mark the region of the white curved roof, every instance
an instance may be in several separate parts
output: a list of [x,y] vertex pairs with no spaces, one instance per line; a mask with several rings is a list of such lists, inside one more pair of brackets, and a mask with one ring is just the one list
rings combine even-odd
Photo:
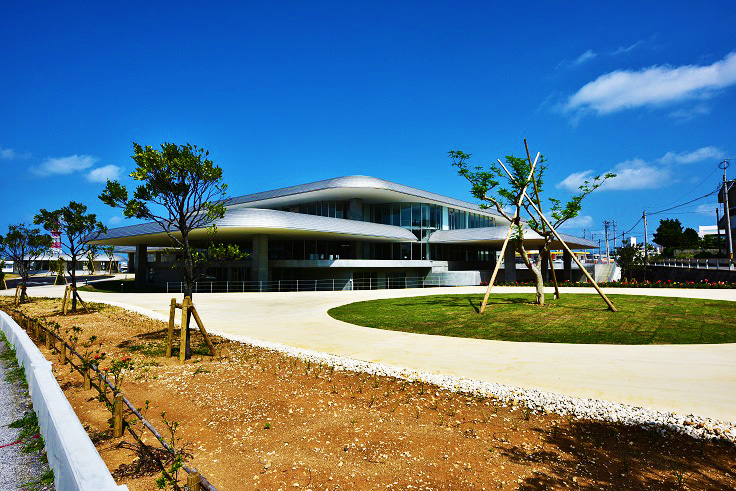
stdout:
[[[496,227],[489,227],[466,229],[444,230],[439,230],[433,233],[429,239],[429,243],[474,243],[481,244],[485,242],[496,243],[500,243],[504,241],[507,235],[509,228],[508,226],[498,226]],[[560,233],[561,238],[572,248],[594,248],[598,245],[589,240],[582,238]],[[542,242],[543,238],[531,229],[524,228],[524,241],[532,243],[536,241]],[[555,240],[551,243],[557,247],[559,242]]]
[[274,205],[307,200],[360,198],[369,203],[403,202],[414,201],[430,202],[470,211],[488,216],[501,217],[481,208],[475,204],[370,176],[354,175],[334,178],[236,197],[226,200],[227,207],[237,208],[251,205],[256,207],[263,202]]
[[[227,210],[225,216],[215,222],[218,230],[216,240],[236,239],[246,236],[260,234],[267,234],[273,237],[297,235],[302,238],[341,238],[366,239],[411,242],[417,242],[415,235],[410,231],[401,227],[367,222],[256,208],[236,208]],[[149,245],[169,245],[170,241],[167,235],[161,231],[161,226],[154,222],[110,229],[106,233],[99,236],[91,243],[95,244],[99,243],[121,245],[132,245],[142,243]],[[206,235],[206,229],[202,228],[192,232],[190,236],[193,240],[204,239]]]

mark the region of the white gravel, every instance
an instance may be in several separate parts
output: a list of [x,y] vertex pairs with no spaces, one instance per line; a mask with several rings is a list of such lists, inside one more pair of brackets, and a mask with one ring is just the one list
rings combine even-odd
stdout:
[[[210,331],[215,335],[231,340],[297,357],[305,361],[332,366],[336,369],[429,383],[448,390],[486,397],[492,396],[507,406],[526,406],[536,412],[548,412],[571,416],[577,419],[586,419],[637,426],[662,432],[672,431],[700,439],[723,439],[736,444],[736,423],[720,421],[691,414],[685,415],[597,399],[579,398],[543,391],[426,372],[345,357],[231,334],[220,331]],[[116,302],[105,302],[134,312],[167,322],[169,317],[150,310]]]

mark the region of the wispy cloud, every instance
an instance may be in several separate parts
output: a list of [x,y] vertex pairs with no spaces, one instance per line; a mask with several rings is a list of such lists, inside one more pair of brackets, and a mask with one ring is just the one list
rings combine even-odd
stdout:
[[30,153],[20,153],[11,148],[4,148],[0,147],[0,160],[11,160],[26,159],[30,157]]
[[698,205],[698,206],[695,210],[696,213],[715,217],[715,211],[717,208],[722,210],[722,206],[717,203],[713,202],[714,203],[707,203]]
[[106,222],[110,225],[117,225],[121,223],[123,219],[123,217],[116,215],[117,216],[113,216]]
[[595,80],[585,85],[569,98],[563,108],[565,112],[577,114],[591,112],[601,115],[638,107],[666,105],[685,100],[710,97],[716,90],[727,87],[736,83],[736,51],[710,65],[703,66],[687,65],[678,67],[662,66],[654,66],[637,71],[619,70],[602,75]]
[[681,108],[670,112],[669,116],[677,122],[682,123],[689,121],[699,116],[705,115],[710,113],[711,109],[709,105],[703,103],[699,103],[687,108]]
[[119,178],[121,171],[121,167],[114,165],[110,164],[97,168],[93,169],[86,175],[86,179],[91,182],[95,182],[104,183],[108,180],[115,180]]
[[[659,158],[649,162],[639,158],[630,159],[619,163],[608,171],[600,173],[601,175],[610,172],[615,173],[617,177],[607,180],[599,189],[603,191],[616,191],[650,189],[665,187],[676,181],[673,169],[675,165],[685,165],[710,159],[719,159],[725,154],[721,149],[713,146],[706,146],[690,152],[675,152],[669,151]],[[570,174],[556,185],[556,188],[565,190],[574,193],[578,192],[580,187],[587,181],[591,181],[598,173],[590,169]]]
[[615,56],[623,54],[630,52],[643,44],[643,41],[640,40],[628,46],[621,46],[615,50],[610,54],[613,56]]
[[593,218],[588,215],[583,215],[571,219],[562,224],[559,228],[566,229],[577,229],[590,227],[593,223]]
[[678,153],[670,151],[664,154],[658,161],[664,164],[689,164],[709,159],[713,159],[713,160],[722,158],[725,154],[723,150],[714,146],[705,146],[691,152],[684,152]]
[[589,61],[595,58],[598,54],[593,51],[594,50],[588,49],[572,61],[566,60],[561,61],[557,66],[557,69],[576,67],[580,66]]
[[37,175],[42,176],[65,175],[84,170],[93,166],[99,159],[89,155],[70,155],[72,156],[53,158],[47,158],[38,166],[31,167],[31,171]]

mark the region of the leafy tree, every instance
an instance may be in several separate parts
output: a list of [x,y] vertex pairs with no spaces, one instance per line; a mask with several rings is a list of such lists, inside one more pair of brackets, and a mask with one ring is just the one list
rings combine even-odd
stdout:
[[106,231],[106,227],[97,219],[95,214],[87,214],[87,206],[81,203],[71,201],[68,205],[56,210],[50,211],[43,209],[34,217],[34,223],[42,225],[47,231],[59,231],[62,235],[61,245],[63,253],[71,257],[69,266],[71,277],[71,284],[74,289],[72,297],[72,311],[76,311],[76,301],[80,298],[76,288],[76,269],[78,262],[86,256],[91,247],[90,242]]
[[683,230],[682,225],[678,219],[662,219],[653,237],[653,241],[662,246],[665,249],[663,255],[668,256],[672,255],[675,247],[679,246],[682,242],[683,234]]
[[103,246],[102,249],[105,253],[108,259],[108,272],[111,274],[116,267],[115,262],[116,262],[115,257],[115,248],[112,244],[108,246]]
[[[238,254],[237,246],[219,246],[213,250],[212,241],[216,232],[214,222],[225,215],[224,200],[227,188],[223,180],[221,168],[208,158],[209,152],[190,144],[182,145],[163,143],[159,149],[134,143],[134,153],[132,157],[138,167],[129,175],[140,183],[131,196],[125,186],[116,181],[108,181],[100,199],[111,207],[123,208],[124,217],[150,220],[158,224],[168,236],[173,246],[180,254],[181,260],[176,263],[182,277],[184,296],[192,297],[195,281],[201,276],[208,261],[223,254]],[[203,228],[208,230],[206,241],[193,242],[190,237],[193,230]],[[186,358],[191,358],[190,334],[187,330],[186,337]]]
[[17,225],[9,225],[7,234],[4,237],[0,235],[0,254],[10,260],[14,261],[19,275],[21,279],[21,302],[25,301],[28,278],[32,272],[32,268],[38,259],[49,251],[51,246],[52,241],[50,235],[40,233],[40,228],[30,229],[24,224]]
[[[470,167],[468,161],[471,155],[458,150],[448,152],[453,165],[458,167],[458,173],[470,182],[472,195],[483,202],[480,206],[489,209],[488,203],[495,208],[496,212],[515,225],[514,246],[527,267],[535,275],[536,293],[536,303],[544,306],[544,282],[542,272],[542,263],[549,256],[551,243],[554,239],[554,233],[541,219],[526,199],[521,199],[525,190],[541,210],[541,195],[543,191],[544,175],[547,167],[545,158],[541,157],[530,178],[532,163],[530,159],[507,156],[506,161],[511,177],[503,170],[500,164],[494,162],[488,165],[487,170],[480,166]],[[555,229],[580,213],[582,200],[615,174],[608,173],[603,176],[595,176],[592,181],[585,181],[579,188],[579,193],[563,204],[561,200],[548,197],[550,222]],[[544,243],[540,248],[536,261],[532,261],[524,243],[524,234],[525,226],[544,237]],[[517,219],[513,218],[514,213],[508,213],[509,209],[516,211]],[[523,214],[525,221],[521,222]]]
[[686,228],[682,234],[682,240],[680,246],[685,249],[698,249],[701,245],[702,241],[697,232],[692,228]]
[[617,263],[622,270],[622,277],[632,277],[635,271],[639,270],[644,267],[644,254],[641,245],[625,245],[617,249],[615,253]]
[[100,247],[97,245],[90,245],[86,255],[87,257],[87,267],[91,275],[95,275],[95,259],[99,254]]

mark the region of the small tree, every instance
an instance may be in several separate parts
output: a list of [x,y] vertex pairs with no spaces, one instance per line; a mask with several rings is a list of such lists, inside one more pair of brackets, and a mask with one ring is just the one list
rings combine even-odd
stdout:
[[62,235],[61,244],[63,252],[71,258],[69,266],[73,290],[72,301],[72,311],[76,311],[76,301],[80,298],[76,288],[76,268],[79,261],[86,257],[91,246],[88,242],[92,241],[102,233],[106,231],[106,227],[98,221],[95,214],[87,214],[87,205],[71,201],[68,205],[56,210],[50,211],[43,209],[34,217],[34,223],[42,225],[47,231],[59,231]]
[[35,264],[40,257],[47,253],[50,249],[52,241],[50,235],[40,233],[40,228],[31,229],[27,228],[25,224],[9,225],[8,232],[4,237],[0,235],[0,253],[8,259],[14,261],[19,275],[21,279],[21,293],[20,302],[25,301],[27,284],[30,275],[34,269]]
[[112,274],[114,269],[117,270],[115,263],[116,262],[115,257],[115,247],[111,245],[107,246],[103,246],[102,249],[105,253],[108,259],[108,274]]
[[[182,277],[184,296],[192,297],[194,284],[200,275],[208,255],[204,250],[211,245],[215,232],[214,221],[225,216],[224,200],[227,188],[222,177],[222,170],[208,158],[209,152],[190,144],[182,145],[163,143],[160,150],[134,143],[134,153],[132,157],[138,167],[129,175],[140,183],[131,197],[125,186],[116,181],[108,181],[100,199],[111,207],[123,208],[124,217],[151,220],[158,224],[168,236],[173,246],[181,254],[182,260],[176,264]],[[205,243],[193,244],[190,238],[191,231],[203,228],[209,229]],[[190,333],[186,332],[186,358],[191,358]],[[233,246],[223,248],[232,251]]]
[[[544,305],[544,282],[541,263],[549,257],[550,247],[554,234],[523,196],[525,191],[541,211],[541,196],[543,189],[543,177],[547,166],[543,156],[532,174],[531,158],[506,157],[506,163],[511,173],[510,177],[499,163],[491,163],[486,170],[481,166],[470,167],[468,161],[471,155],[458,150],[449,152],[453,165],[458,167],[458,173],[471,183],[471,194],[483,202],[480,208],[489,208],[489,202],[500,215],[515,225],[514,246],[525,264],[535,277],[536,301],[537,305]],[[561,201],[555,198],[549,198],[552,221],[551,225],[555,229],[567,221],[577,216],[582,208],[581,203],[585,197],[615,175],[609,173],[602,176],[597,176],[591,181],[585,181],[579,188],[580,192],[563,205]],[[535,262],[530,256],[524,241],[525,226],[545,238]],[[526,221],[522,223],[522,211],[526,216]],[[508,213],[509,208],[515,211]],[[495,192],[496,196],[488,195]]]
[[95,265],[95,260],[99,253],[100,246],[95,245],[90,245],[87,251],[86,258],[87,256],[87,268],[92,276],[96,273]]
[[681,247],[687,249],[698,249],[702,245],[702,240],[696,231],[692,228],[687,228],[683,230],[682,238]]

